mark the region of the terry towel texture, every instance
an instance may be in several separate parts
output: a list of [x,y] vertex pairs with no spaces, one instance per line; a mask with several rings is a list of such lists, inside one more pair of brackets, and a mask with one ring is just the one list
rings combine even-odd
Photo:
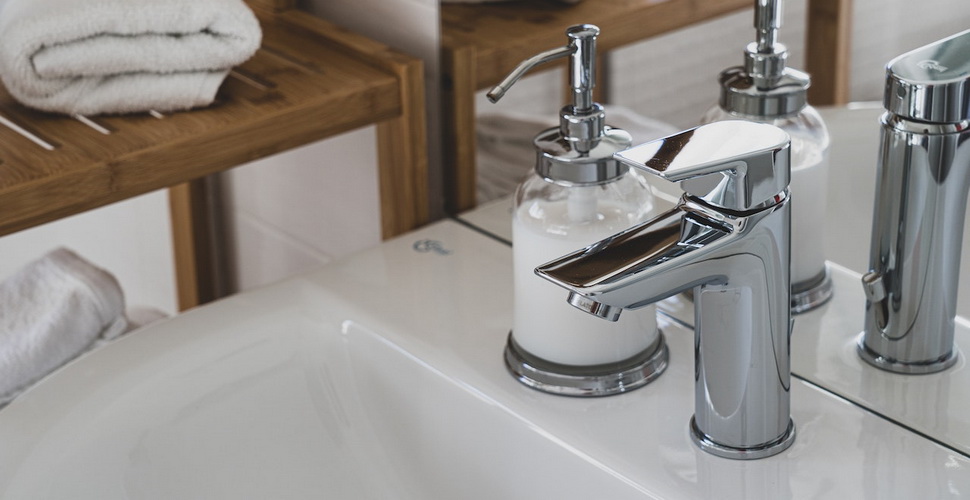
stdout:
[[101,342],[113,339],[126,331],[127,322],[124,312],[124,298],[119,284],[111,274],[93,265],[69,250],[62,248],[53,251],[26,266],[0,284],[0,405],[7,403],[28,386],[81,353]]
[[242,0],[7,0],[0,3],[0,76],[12,96],[25,105],[47,111],[75,114],[126,113],[151,110],[173,111],[211,104],[219,86],[232,67],[246,61],[260,47],[261,31],[254,14]]

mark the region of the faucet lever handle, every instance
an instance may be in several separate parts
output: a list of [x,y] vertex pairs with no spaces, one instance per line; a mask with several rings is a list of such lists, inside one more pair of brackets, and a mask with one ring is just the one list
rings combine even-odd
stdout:
[[790,138],[783,130],[771,125],[746,121],[734,120],[710,123],[632,148],[615,154],[615,158],[625,164],[658,176],[672,182],[686,181],[682,186],[687,193],[697,197],[712,205],[729,210],[746,211],[777,203],[776,197],[788,187],[790,176]]

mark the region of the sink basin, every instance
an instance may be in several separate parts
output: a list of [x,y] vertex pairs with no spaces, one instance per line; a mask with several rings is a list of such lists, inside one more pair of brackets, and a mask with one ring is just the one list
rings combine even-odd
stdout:
[[[337,271],[318,277],[333,287],[297,280],[201,308],[140,332],[82,358],[47,379],[0,413],[0,498],[209,498],[488,498],[595,497],[640,498],[636,489],[467,383],[450,376],[376,331],[389,316],[411,314],[414,302],[405,297],[396,304],[368,300],[383,313],[363,314],[344,299],[366,290],[369,284]],[[417,260],[443,264],[437,275],[464,263],[456,257],[411,252]],[[508,260],[503,248],[498,264],[483,250],[477,262],[485,271]],[[416,268],[399,276],[391,276],[389,280],[408,279]],[[460,236],[480,238],[464,229]]]
[[693,409],[693,331],[666,316],[658,318],[672,355],[666,374],[642,389],[606,398],[566,398],[534,391],[518,383],[505,370],[502,353],[512,316],[511,247],[455,221],[443,221],[302,277],[205,306],[140,331],[78,359],[21,396],[0,414],[0,499],[224,498],[617,499],[953,498],[970,493],[970,459],[806,380],[792,380],[792,402],[798,437],[790,449],[772,458],[744,463],[716,457],[696,449],[688,434],[688,421]]

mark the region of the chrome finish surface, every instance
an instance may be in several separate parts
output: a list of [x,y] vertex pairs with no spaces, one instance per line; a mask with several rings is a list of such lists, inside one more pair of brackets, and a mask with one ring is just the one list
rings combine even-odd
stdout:
[[887,66],[887,77],[884,105],[888,111],[906,119],[937,123],[953,123],[970,119],[970,30],[968,30],[904,54],[890,61]]
[[803,109],[807,103],[807,90],[810,85],[810,77],[805,73],[787,67],[781,76],[772,87],[760,89],[743,67],[731,67],[720,73],[719,80],[721,85],[720,106],[727,111],[742,115],[755,116],[770,118],[792,115]]
[[886,371],[902,374],[913,375],[936,373],[952,367],[959,359],[958,351],[953,349],[938,358],[919,361],[904,361],[886,356],[866,346],[866,335],[864,331],[856,340],[857,352],[862,359],[873,366]]
[[623,130],[606,126],[604,108],[593,101],[592,94],[595,85],[596,39],[600,32],[595,25],[583,24],[569,27],[565,33],[569,41],[567,46],[545,51],[523,61],[499,84],[487,93],[490,102],[497,102],[515,82],[537,65],[569,56],[569,72],[572,103],[561,109],[559,127],[546,130],[537,135],[534,141],[536,152],[536,171],[541,177],[554,181],[585,185],[605,183],[623,175],[628,168],[613,159],[613,154],[630,147],[632,140],[629,134]]
[[831,274],[826,264],[825,269],[818,277],[803,283],[792,283],[791,309],[793,314],[801,314],[815,309],[825,304],[832,298],[834,291],[831,279]]
[[745,48],[743,66],[729,68],[722,72],[719,79],[721,86],[720,106],[726,111],[739,114],[769,118],[797,114],[807,103],[807,91],[811,81],[807,74],[786,67],[788,54],[785,46],[777,41],[781,20],[781,0],[755,0],[754,25],[756,32],[756,41],[751,43]]
[[761,123],[733,120],[711,123],[632,148],[615,155],[623,163],[650,172],[672,182],[683,182],[682,187],[686,192],[714,206],[733,211],[746,211],[769,206],[777,202],[776,197],[787,188],[790,178],[790,154],[787,134],[777,127]]
[[[790,210],[787,184],[790,153],[787,134],[770,125],[747,122],[718,122],[637,147],[634,154],[619,154],[622,160],[673,181],[719,174],[723,179],[710,192],[721,191],[719,196],[688,191],[677,206],[651,220],[537,268],[537,274],[571,291],[574,306],[578,295],[589,300],[579,307],[588,312],[598,303],[611,316],[615,309],[635,309],[693,288],[695,300],[695,412],[692,426],[701,448],[716,455],[737,458],[759,458],[783,451],[793,439],[790,411]],[[779,189],[768,196],[765,187],[781,185]],[[714,201],[728,201],[728,206],[717,206]],[[734,128],[735,133],[726,133],[725,127]],[[744,153],[741,143],[752,148]]]
[[[601,125],[599,139],[595,144],[578,149],[580,142],[564,140],[561,128],[549,128],[535,137],[533,143],[536,149],[536,160],[535,169],[538,175],[546,179],[580,185],[591,185],[609,182],[626,173],[628,167],[613,159],[613,154],[630,147],[633,138],[624,130]],[[596,103],[597,114],[603,115],[602,108]]]
[[657,341],[642,352],[628,359],[614,363],[590,366],[580,366],[566,365],[547,361],[530,354],[515,342],[513,334],[509,335],[504,357],[507,368],[517,380],[530,387],[545,392],[560,395],[583,397],[607,396],[631,391],[647,384],[663,373],[667,366],[669,358],[668,349],[662,332],[659,332]]
[[499,101],[517,81],[535,66],[569,56],[575,53],[575,47],[571,46],[567,46],[548,50],[535,55],[521,62],[509,75],[487,93],[486,96],[490,102],[495,103]]
[[704,451],[719,457],[741,460],[751,460],[769,457],[777,454],[787,449],[794,443],[795,435],[795,423],[790,419],[788,428],[784,434],[775,441],[759,446],[748,448],[737,448],[724,446],[711,439],[711,437],[704,434],[697,425],[693,417],[690,422],[690,435],[693,442]]
[[[868,272],[862,280],[867,297],[864,334],[858,344],[858,354],[872,366],[899,373],[932,373],[951,367],[956,358],[953,341],[959,267],[968,190],[970,186],[970,128],[967,121],[970,108],[970,30],[895,58],[888,66],[885,105],[888,111],[881,118],[881,138]],[[933,118],[936,122],[917,121]]]

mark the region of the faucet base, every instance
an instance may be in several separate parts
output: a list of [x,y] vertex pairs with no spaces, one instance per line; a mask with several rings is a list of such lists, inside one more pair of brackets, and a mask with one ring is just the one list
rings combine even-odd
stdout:
[[759,446],[748,448],[738,448],[717,443],[708,436],[698,429],[693,416],[690,421],[690,435],[695,444],[703,451],[719,457],[740,460],[750,460],[768,457],[778,454],[790,447],[795,438],[795,428],[794,423],[790,418],[788,427],[784,434],[776,440]]
[[791,310],[792,314],[799,314],[813,310],[827,303],[833,297],[833,289],[830,272],[827,264],[825,264],[823,271],[814,278],[798,283],[792,283],[791,302]]
[[906,362],[886,357],[868,347],[865,343],[865,335],[863,331],[857,338],[857,352],[860,357],[869,364],[877,368],[894,373],[915,375],[936,373],[947,369],[954,365],[959,359],[958,351],[955,346],[949,353],[934,360],[918,362]]
[[627,392],[646,385],[663,373],[668,364],[669,355],[662,331],[658,331],[657,341],[642,352],[628,359],[613,363],[585,366],[568,365],[547,361],[532,355],[517,345],[510,331],[505,352],[505,363],[512,375],[523,384],[534,389],[552,394],[583,397],[607,396]]

